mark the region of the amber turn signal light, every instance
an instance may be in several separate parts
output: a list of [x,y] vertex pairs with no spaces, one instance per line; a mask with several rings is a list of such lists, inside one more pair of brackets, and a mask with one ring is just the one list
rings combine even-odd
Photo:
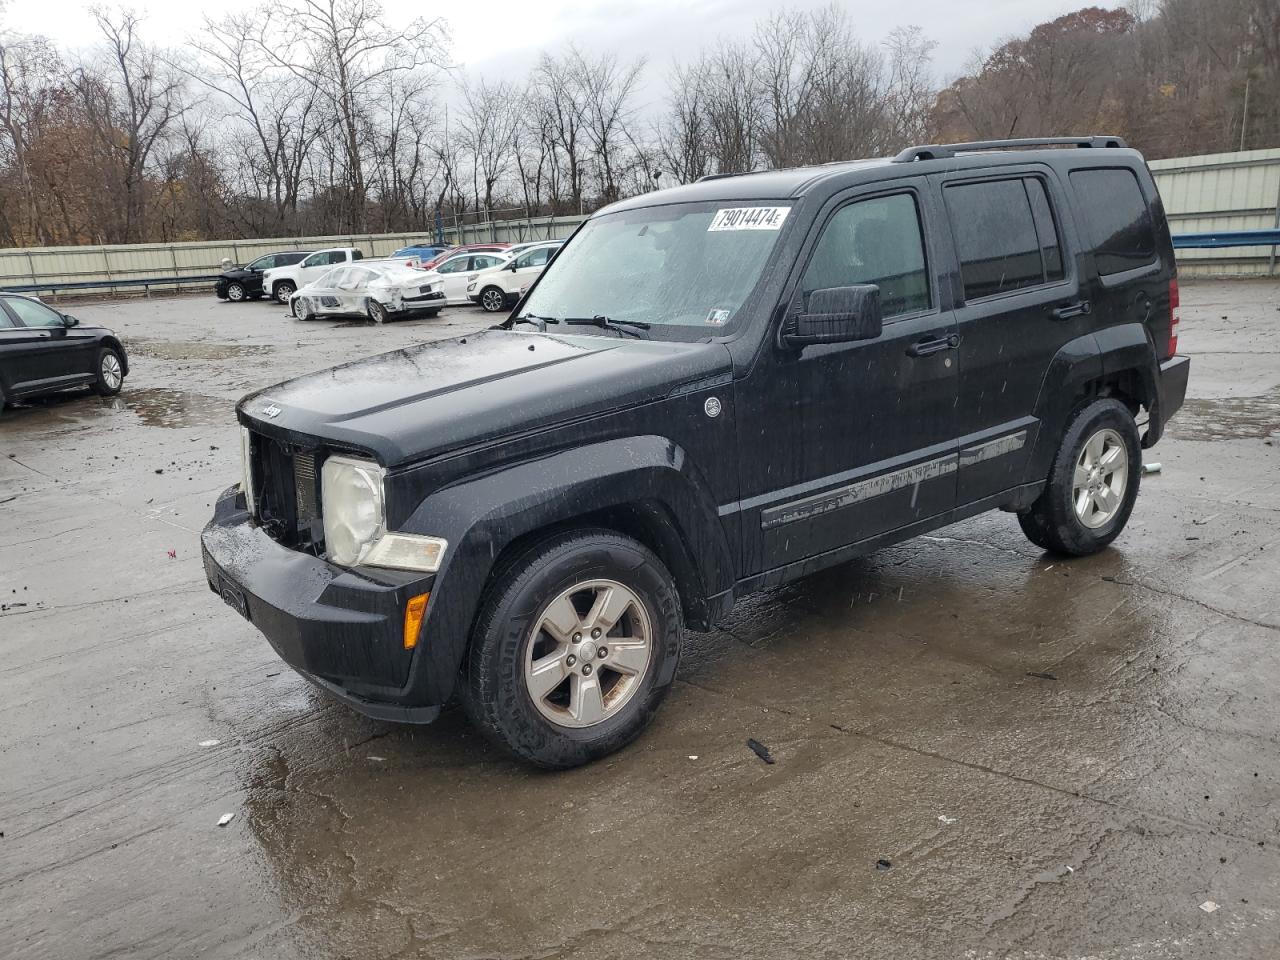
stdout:
[[405,649],[410,650],[416,647],[422,622],[424,618],[426,609],[430,594],[424,593],[410,598],[405,608],[403,644]]

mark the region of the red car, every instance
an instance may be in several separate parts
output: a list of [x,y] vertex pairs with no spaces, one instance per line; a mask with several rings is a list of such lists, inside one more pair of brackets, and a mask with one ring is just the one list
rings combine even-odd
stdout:
[[419,268],[425,270],[433,270],[447,259],[459,253],[466,252],[500,252],[512,246],[510,242],[491,242],[459,245],[450,248],[446,251],[438,255],[434,259],[418,264]]

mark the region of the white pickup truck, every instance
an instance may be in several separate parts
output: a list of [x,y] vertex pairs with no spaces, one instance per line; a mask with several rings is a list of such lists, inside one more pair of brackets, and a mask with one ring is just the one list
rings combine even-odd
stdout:
[[287,304],[296,290],[310,283],[333,266],[364,259],[362,251],[356,248],[331,248],[312,253],[299,263],[268,269],[263,275],[263,290],[269,293],[278,303]]

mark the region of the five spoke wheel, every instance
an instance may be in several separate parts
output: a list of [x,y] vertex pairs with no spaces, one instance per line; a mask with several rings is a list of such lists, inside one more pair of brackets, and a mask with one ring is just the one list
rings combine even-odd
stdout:
[[1091,529],[1096,529],[1108,523],[1117,513],[1123,503],[1129,475],[1128,455],[1124,441],[1114,429],[1106,428],[1093,434],[1084,445],[1074,469],[1072,495],[1076,515],[1082,524]]
[[540,714],[558,726],[579,728],[595,725],[618,713],[640,687],[652,654],[653,632],[645,606],[631,589],[613,580],[593,580],[574,585],[552,600],[542,611],[526,647],[524,674],[526,689]]

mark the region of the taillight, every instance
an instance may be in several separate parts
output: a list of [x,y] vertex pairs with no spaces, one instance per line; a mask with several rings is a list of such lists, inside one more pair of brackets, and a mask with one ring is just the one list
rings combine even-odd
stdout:
[[1178,338],[1179,310],[1180,302],[1178,282],[1176,278],[1170,281],[1169,293],[1170,307],[1170,333],[1167,360],[1176,354],[1178,346]]

